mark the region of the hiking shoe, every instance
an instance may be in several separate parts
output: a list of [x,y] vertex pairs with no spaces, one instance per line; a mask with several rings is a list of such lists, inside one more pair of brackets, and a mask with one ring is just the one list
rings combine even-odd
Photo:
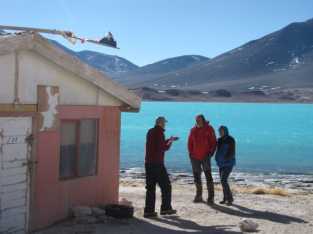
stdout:
[[168,209],[170,210],[164,210],[159,213],[162,215],[173,215],[177,213],[177,211],[173,209]]
[[144,216],[143,214],[144,218],[155,218],[159,215],[158,214],[157,212],[144,212]]
[[196,194],[193,201],[195,203],[199,203],[203,202],[202,193],[203,189],[202,191],[202,185],[200,184],[196,184]]
[[227,201],[226,204],[228,206],[232,206],[233,202],[234,201]]

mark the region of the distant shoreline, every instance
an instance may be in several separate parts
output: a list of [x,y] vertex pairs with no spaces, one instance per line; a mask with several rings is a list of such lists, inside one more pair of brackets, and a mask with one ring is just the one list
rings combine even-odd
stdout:
[[237,91],[235,92],[224,89],[212,90],[207,92],[203,92],[199,90],[171,89],[162,90],[158,90],[153,88],[145,87],[139,88],[129,89],[134,92],[139,96],[145,101],[157,101],[180,102],[194,102],[229,103],[271,103],[304,104],[313,104],[313,94],[310,90],[302,89],[288,89],[277,91],[266,91],[262,90],[248,91]]
[[145,102],[177,102],[181,103],[185,102],[190,103],[213,103],[217,104],[220,103],[225,104],[223,103],[240,104],[280,104],[284,105],[289,104],[295,105],[299,104],[308,105],[313,105],[313,101],[311,102],[281,102],[283,101],[278,102],[272,101],[274,102],[250,101],[244,101],[232,100],[234,101],[228,100],[220,100],[222,101],[212,100],[159,100],[145,99],[141,99]]
[[[230,178],[230,181],[238,186],[249,187],[263,187],[276,188],[287,189],[293,191],[304,192],[308,193],[313,194],[313,174],[298,174],[276,173],[249,172],[247,172],[234,170]],[[135,167],[131,168],[122,168],[120,171],[120,179],[128,181],[139,181],[143,182],[145,178],[145,173],[143,167]],[[177,171],[168,169],[169,174],[173,182],[184,185],[193,184],[193,177],[191,172]],[[217,171],[213,171],[213,177],[216,184],[220,184],[220,179]]]

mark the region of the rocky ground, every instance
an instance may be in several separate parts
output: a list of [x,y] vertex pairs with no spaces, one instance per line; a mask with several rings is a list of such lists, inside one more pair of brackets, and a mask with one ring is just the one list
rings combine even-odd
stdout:
[[[89,215],[87,209],[87,218],[78,218],[69,220],[36,233],[39,234],[88,234],[100,233],[119,234],[153,234],[162,233],[167,234],[190,233],[198,233],[229,234],[242,233],[237,224],[244,218],[258,223],[258,233],[275,234],[281,233],[288,234],[309,234],[313,233],[313,194],[297,191],[273,192],[280,195],[253,194],[251,189],[240,187],[233,185],[235,193],[235,203],[232,207],[220,205],[208,206],[204,203],[200,204],[195,204],[191,202],[194,194],[194,189],[192,185],[173,183],[173,205],[178,211],[178,215],[161,217],[154,219],[143,219],[143,211],[145,192],[144,185],[142,180],[122,180],[120,190],[120,197],[125,198],[133,203],[135,210],[135,218],[127,220],[119,220],[105,216],[98,210],[95,211],[97,215]],[[216,201],[221,200],[221,190],[219,186],[216,187]],[[158,195],[157,208],[160,204],[160,195],[158,191]]]

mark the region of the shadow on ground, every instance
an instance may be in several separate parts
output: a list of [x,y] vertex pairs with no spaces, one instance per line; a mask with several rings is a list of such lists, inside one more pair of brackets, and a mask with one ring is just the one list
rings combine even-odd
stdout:
[[156,220],[154,221],[165,224],[171,227],[171,229],[166,229],[168,228],[158,226],[154,227],[150,227],[153,229],[156,228],[156,232],[152,232],[155,233],[167,233],[171,234],[188,233],[195,233],[199,234],[202,233],[223,234],[233,234],[242,233],[237,231],[229,230],[235,227],[234,225],[220,225],[208,226],[200,225],[193,221],[180,218],[182,217],[176,216],[164,216],[166,217],[154,219]]
[[[72,221],[70,221],[60,224],[48,229],[37,233],[38,234],[107,234],[161,234],[188,234],[186,233],[201,234],[207,233],[214,234],[240,234],[239,228],[233,225],[215,225],[211,226],[201,225],[191,220],[184,219],[178,216],[164,216],[159,218],[149,219],[134,218],[125,220],[113,219],[109,219],[104,223],[84,225],[78,224]],[[230,207],[222,206],[217,204],[210,207],[213,209],[226,214],[243,218],[265,220],[281,224],[302,223],[308,223],[304,220],[296,217],[265,211],[261,211],[248,208],[238,205],[234,205]]]
[[147,220],[149,219],[142,219],[134,218],[127,220],[112,220],[107,223],[83,225],[81,224],[76,224],[69,222],[64,223],[42,231],[35,233],[38,234],[161,234],[188,234],[186,233],[201,234],[207,233],[214,234],[238,234],[242,232],[232,231],[231,229],[235,227],[231,225],[202,226],[192,221],[183,219],[177,216],[167,216],[169,217],[158,218]]
[[188,220],[183,219],[178,216],[167,216],[169,217],[157,218],[149,220],[135,218],[130,220],[128,225],[121,225],[113,227],[109,227],[104,225],[98,228],[96,233],[108,233],[112,234],[117,233],[122,233],[151,234],[185,234],[189,233],[200,234],[204,233],[217,234],[237,234],[242,232],[232,231],[231,229],[235,226],[231,225],[226,225],[208,226],[204,226],[200,225],[195,222]]
[[277,213],[275,213],[267,211],[261,211],[248,208],[239,205],[233,204],[233,205],[229,207],[221,206],[216,204],[212,206],[211,207],[217,211],[222,212],[229,215],[232,215],[244,218],[261,219],[283,224],[289,224],[293,222],[298,223],[307,223],[306,221],[300,218],[295,217]]

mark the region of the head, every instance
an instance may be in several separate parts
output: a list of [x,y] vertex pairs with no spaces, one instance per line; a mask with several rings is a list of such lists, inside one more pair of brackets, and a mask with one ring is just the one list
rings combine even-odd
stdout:
[[167,122],[168,121],[164,118],[166,117],[161,116],[157,118],[155,122],[155,125],[158,126],[162,127],[164,130]]
[[225,126],[220,126],[219,129],[219,133],[220,137],[228,136],[229,134],[228,128]]
[[203,127],[207,121],[206,120],[204,116],[205,115],[200,114],[202,115],[197,115],[196,118],[196,123],[197,127]]

